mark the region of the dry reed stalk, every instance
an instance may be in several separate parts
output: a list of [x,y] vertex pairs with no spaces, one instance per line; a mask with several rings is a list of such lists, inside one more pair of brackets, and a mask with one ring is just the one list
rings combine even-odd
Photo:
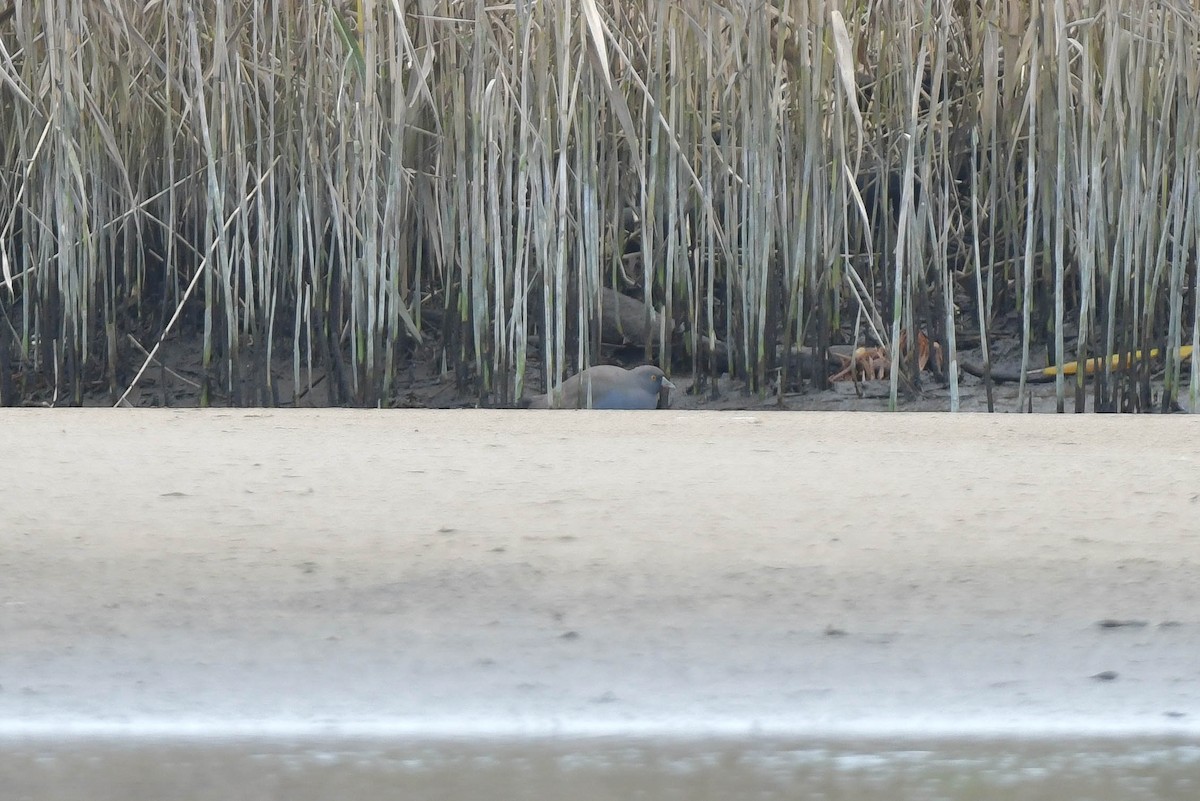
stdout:
[[[694,0],[657,4],[583,0],[490,4],[457,0],[309,3],[245,0],[213,5],[55,2],[20,5],[0,27],[0,369],[21,397],[79,404],[100,383],[114,399],[128,395],[140,358],[127,339],[163,341],[173,326],[199,344],[204,402],[293,403],[324,375],[330,402],[365,405],[393,402],[400,371],[426,347],[479,403],[509,403],[523,393],[534,354],[549,385],[602,356],[600,292],[607,286],[640,295],[663,314],[644,355],[709,375],[728,366],[756,392],[785,391],[792,346],[840,342],[859,318],[871,343],[886,346],[926,330],[946,345],[954,383],[956,340],[977,328],[987,362],[1005,314],[1019,313],[1022,374],[1045,347],[1062,410],[1069,388],[1083,409],[1084,377],[1067,386],[1063,363],[1159,346],[1168,354],[1200,336],[1196,297],[1200,177],[1200,11],[1192,4],[1094,0],[859,3],[774,2],[764,6]],[[1151,364],[1093,378],[1096,409],[1148,408]],[[891,404],[917,378],[916,361],[891,347]],[[1162,385],[1164,410],[1183,392],[1182,362],[1167,360]],[[1200,392],[1194,368],[1186,391],[1195,409]],[[729,365],[718,363],[717,339],[727,344]]]

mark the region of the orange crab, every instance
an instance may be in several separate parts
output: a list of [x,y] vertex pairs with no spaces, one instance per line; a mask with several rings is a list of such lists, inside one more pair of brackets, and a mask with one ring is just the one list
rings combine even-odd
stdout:
[[[847,381],[882,380],[890,376],[891,358],[886,348],[878,346],[869,348],[863,347],[856,348],[851,356],[835,354],[842,363],[842,369],[830,378],[831,382]],[[918,349],[918,368],[921,372],[929,365],[931,357],[938,370],[942,369],[942,349],[940,343],[936,342],[931,343],[925,332],[921,331],[917,335]],[[902,360],[907,354],[907,332],[902,331],[899,340]]]

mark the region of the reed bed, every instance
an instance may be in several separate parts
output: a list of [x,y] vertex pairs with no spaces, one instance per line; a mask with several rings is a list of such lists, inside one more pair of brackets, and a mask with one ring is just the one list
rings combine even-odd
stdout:
[[[460,389],[483,404],[505,404],[600,358],[601,290],[613,287],[656,308],[661,345],[645,355],[705,379],[726,368],[760,395],[796,385],[794,350],[843,342],[888,347],[893,406],[918,377],[916,349],[892,346],[924,334],[943,345],[955,409],[960,347],[988,347],[1007,331],[1020,338],[1021,370],[1056,365],[1058,407],[1142,410],[1151,407],[1152,347],[1166,355],[1158,399],[1164,409],[1185,397],[1200,409],[1199,330],[1195,289],[1200,238],[1200,11],[1189,0],[787,2],[581,0],[171,3],[139,0],[17,2],[0,35],[0,402],[80,403],[98,393],[121,403],[162,342],[191,337],[201,351],[200,403],[289,404],[320,380],[332,404],[391,404],[406,370],[421,356],[456,375]],[[1065,374],[1065,361],[1140,353],[1129,366],[1109,357],[1093,380]]]

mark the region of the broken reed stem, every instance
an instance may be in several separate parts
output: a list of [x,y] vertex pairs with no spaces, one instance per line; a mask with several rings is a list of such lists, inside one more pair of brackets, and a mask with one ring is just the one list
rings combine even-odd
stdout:
[[[945,347],[977,328],[985,351],[1007,314],[1019,314],[1022,372],[1042,359],[1059,368],[1057,404],[1065,405],[1064,362],[1160,345],[1169,354],[1197,334],[1198,167],[1200,147],[1200,11],[1192,4],[1105,3],[1097,14],[1070,2],[890,3],[861,6],[785,3],[762,6],[693,0],[661,5],[594,0],[488,5],[455,0],[340,5],[244,0],[204,7],[116,0],[99,6],[28,5],[0,25],[0,297],[23,369],[41,371],[66,402],[79,402],[88,369],[112,384],[125,375],[126,335],[160,344],[177,326],[203,339],[205,380],[239,402],[274,402],[276,373],[291,374],[298,398],[302,375],[328,375],[334,401],[371,406],[393,400],[396,373],[432,338],[443,362],[482,403],[510,403],[521,394],[535,355],[552,383],[599,359],[599,292],[609,285],[665,310],[668,342],[649,357],[737,375],[763,394],[777,379],[782,347],[846,341],[848,310],[862,308],[879,344],[941,331]],[[1115,409],[1142,385],[1107,372],[1096,380],[1096,406]],[[1163,409],[1183,390],[1182,364],[1170,363],[1165,376]],[[891,397],[916,378],[893,352]],[[109,386],[126,401],[149,361],[126,386]],[[725,338],[729,364],[716,360],[717,338]],[[1198,390],[1194,369],[1187,390],[1194,409]],[[290,354],[290,370],[273,363],[278,352]]]

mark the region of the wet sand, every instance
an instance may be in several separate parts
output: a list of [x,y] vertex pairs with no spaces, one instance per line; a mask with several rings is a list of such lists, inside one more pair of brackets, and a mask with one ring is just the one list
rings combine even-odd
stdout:
[[757,737],[799,738],[805,743],[976,737],[1137,738],[1158,754],[1166,743],[1200,743],[1200,485],[1196,480],[1200,423],[1192,418],[715,413],[14,410],[0,413],[10,468],[0,515],[0,638],[0,776],[22,764],[67,765],[61,748],[178,747],[198,736],[211,748],[233,736],[271,742],[350,737],[377,749],[396,742],[508,743],[595,736],[658,743],[715,736],[744,748]]

